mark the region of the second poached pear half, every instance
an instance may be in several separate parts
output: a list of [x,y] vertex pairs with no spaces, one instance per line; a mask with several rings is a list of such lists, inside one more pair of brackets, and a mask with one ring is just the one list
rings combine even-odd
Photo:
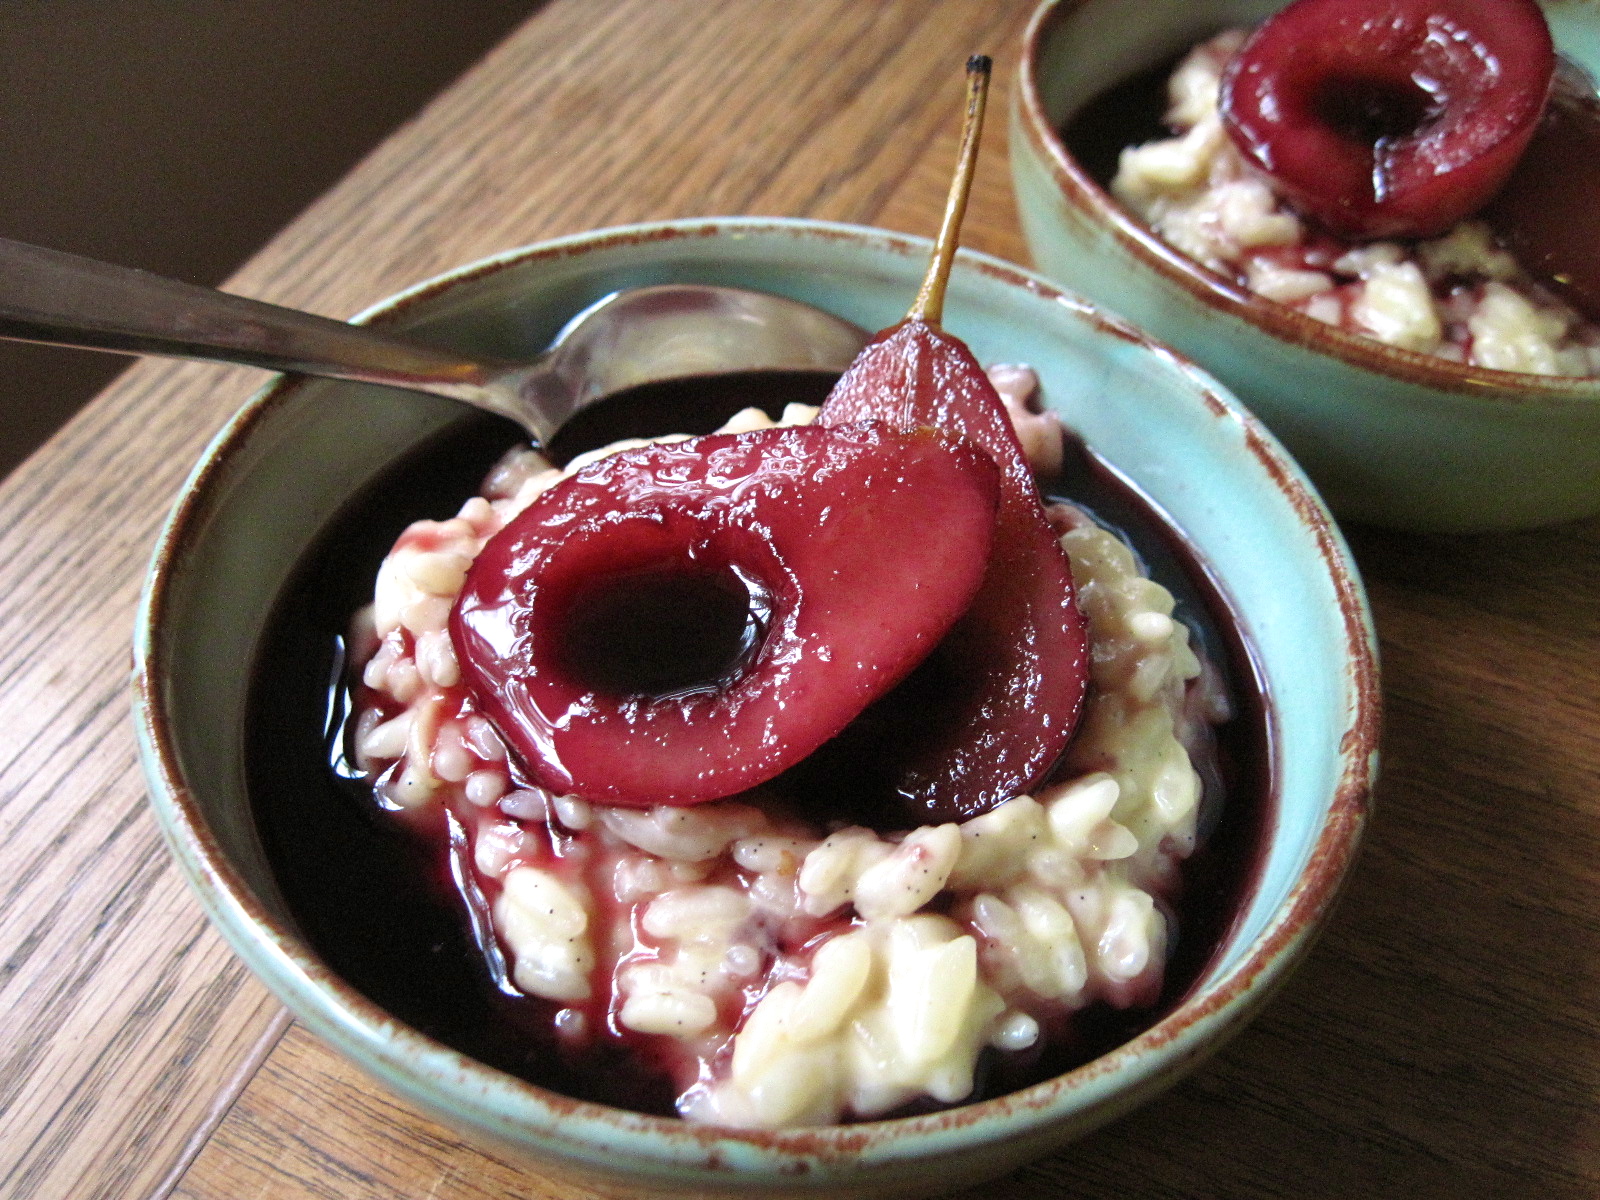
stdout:
[[901,692],[885,698],[852,733],[847,769],[871,771],[897,798],[902,815],[917,822],[963,819],[987,810],[1036,785],[1066,749],[1083,703],[1088,680],[1087,631],[1075,594],[1070,564],[1042,508],[1039,493],[1004,404],[967,346],[931,322],[913,318],[883,332],[867,346],[833,391],[817,418],[825,426],[876,418],[899,430],[933,426],[981,446],[1000,471],[1000,503],[990,560],[974,601],[918,674]]

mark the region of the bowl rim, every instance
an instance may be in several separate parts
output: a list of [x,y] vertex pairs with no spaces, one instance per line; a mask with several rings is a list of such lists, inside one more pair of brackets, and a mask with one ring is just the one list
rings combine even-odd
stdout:
[[1047,40],[1075,11],[1096,0],[1044,0],[1031,15],[1023,35],[1013,94],[1014,108],[1028,142],[1066,200],[1106,230],[1124,253],[1208,307],[1236,319],[1302,351],[1324,354],[1349,366],[1367,369],[1405,383],[1511,405],[1562,400],[1600,403],[1600,377],[1539,375],[1470,365],[1394,346],[1347,331],[1260,296],[1175,249],[1124,210],[1078,163],[1047,117],[1041,93],[1039,59]]
[[[231,464],[254,430],[305,382],[281,375],[258,390],[218,433],[187,479],[157,542],[138,608],[134,642],[134,714],[142,762],[158,822],[192,887],[233,948],[312,1029],[394,1089],[437,1111],[429,1086],[449,1096],[459,1121],[523,1148],[660,1183],[761,1178],[815,1188],[873,1179],[911,1160],[972,1151],[997,1142],[1027,1140],[1045,1127],[1081,1112],[1095,1125],[1118,1114],[1137,1096],[1154,1090],[1164,1072],[1191,1066],[1248,1017],[1307,948],[1341,890],[1370,810],[1381,710],[1375,633],[1348,548],[1321,500],[1265,427],[1197,367],[1127,324],[1012,263],[963,251],[958,266],[1083,314],[1111,335],[1142,347],[1193,379],[1201,402],[1214,414],[1242,425],[1246,443],[1310,538],[1338,596],[1352,708],[1338,749],[1339,779],[1305,867],[1265,926],[1230,969],[1200,986],[1150,1029],[1088,1064],[1015,1093],[931,1114],[837,1126],[752,1130],[696,1125],[575,1100],[472,1060],[399,1021],[331,974],[288,923],[273,915],[224,854],[184,776],[174,719],[161,675],[177,633],[165,615],[189,548],[203,537]],[[356,320],[383,323],[421,301],[501,269],[624,245],[693,237],[819,239],[920,257],[929,252],[927,239],[860,226],[790,218],[691,218],[610,228],[562,237],[492,255],[423,281],[365,310]]]

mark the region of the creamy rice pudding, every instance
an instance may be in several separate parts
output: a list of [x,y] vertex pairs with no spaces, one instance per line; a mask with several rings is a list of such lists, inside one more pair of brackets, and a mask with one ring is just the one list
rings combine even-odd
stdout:
[[[491,724],[475,712],[462,684],[445,621],[477,550],[564,472],[530,449],[510,453],[453,519],[413,523],[387,557],[351,645],[362,677],[349,727],[352,759],[394,821],[447,836],[452,873],[481,930],[484,967],[507,993],[538,997],[554,1043],[574,1053],[609,1045],[646,1060],[668,1077],[681,1116],[749,1128],[834,1122],[971,1099],[985,1054],[1027,1055],[1068,1034],[1074,1015],[1096,1004],[1122,1009],[1153,1005],[1162,989],[1181,863],[1195,848],[1203,787],[1195,763],[1227,705],[1193,648],[1168,591],[1148,578],[1125,542],[1070,504],[1048,510],[1070,559],[1090,631],[1093,688],[1078,731],[1056,781],[967,821],[891,830],[807,817],[807,804],[768,788],[693,807],[607,808],[525,787]],[[1060,466],[1060,428],[1026,411],[1031,372],[1000,367],[991,372],[1037,469]],[[745,431],[774,423],[752,408],[725,427]],[[791,405],[779,423],[809,422],[815,409]]]
[[1392,241],[1349,243],[1306,224],[1246,163],[1227,136],[1217,109],[1223,71],[1248,35],[1236,29],[1200,44],[1183,59],[1168,80],[1167,123],[1176,136],[1125,149],[1110,189],[1120,202],[1176,249],[1257,294],[1347,330],[1401,348],[1494,369],[1566,376],[1600,375],[1600,331],[1523,270],[1480,220],[1465,220],[1440,237],[1413,243]]

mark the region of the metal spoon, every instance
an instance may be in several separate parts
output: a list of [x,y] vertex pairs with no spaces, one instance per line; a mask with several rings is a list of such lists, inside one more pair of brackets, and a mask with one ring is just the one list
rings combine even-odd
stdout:
[[860,328],[806,304],[768,293],[701,285],[665,285],[624,290],[608,295],[577,314],[534,362],[515,362],[471,357],[407,338],[29,244],[0,238],[0,338],[66,346],[226,362],[404,388],[460,401],[509,417],[544,445],[574,412],[604,396],[637,384],[690,376],[758,370],[844,370],[867,338]]

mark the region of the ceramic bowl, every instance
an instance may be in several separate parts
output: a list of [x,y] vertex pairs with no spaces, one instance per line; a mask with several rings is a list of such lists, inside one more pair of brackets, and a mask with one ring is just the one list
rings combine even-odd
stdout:
[[[1063,419],[1173,517],[1239,614],[1269,695],[1274,757],[1270,831],[1246,898],[1214,959],[1181,1005],[1147,1032],[1081,1069],[1018,1093],[938,1114],[831,1128],[744,1132],[694,1126],[567,1099],[480,1065],[392,1018],[329,972],[306,946],[280,896],[254,828],[240,761],[249,667],[274,600],[306,546],[350,497],[407,450],[460,414],[449,403],[384,389],[323,381],[280,379],[257,394],[217,438],[193,473],[161,538],[140,610],[136,640],[136,712],[142,755],[158,819],[195,892],[234,948],[308,1027],[396,1092],[471,1138],[514,1158],[613,1191],[845,1196],[937,1192],[1008,1170],[1102,1123],[1171,1083],[1249,1017],[1304,950],[1333,900],[1366,818],[1378,720],[1373,633],[1358,578],[1328,512],[1269,434],[1206,376],[1136,332],[1018,268],[984,257],[962,256],[951,286],[946,319],[985,361],[1028,361]],[[672,280],[735,284],[793,295],[873,329],[898,320],[918,286],[928,244],[879,231],[804,222],[715,219],[598,232],[509,253],[426,283],[374,308],[364,317],[490,353],[529,354],[576,310],[617,287]]]
[[[1208,369],[1264,420],[1298,458],[1339,516],[1415,530],[1480,531],[1530,527],[1600,512],[1600,378],[1564,379],[1469,367],[1364,339],[1253,295],[1168,247],[1116,204],[1065,147],[1057,132],[1088,100],[1138,72],[1172,58],[1222,28],[1253,26],[1284,5],[1282,0],[1050,0],[1036,11],[1027,30],[1011,106],[1013,180],[1026,239],[1038,269],[1146,329]],[[1600,66],[1600,8],[1580,0],[1554,0],[1546,7],[1558,49],[1593,71]]]

